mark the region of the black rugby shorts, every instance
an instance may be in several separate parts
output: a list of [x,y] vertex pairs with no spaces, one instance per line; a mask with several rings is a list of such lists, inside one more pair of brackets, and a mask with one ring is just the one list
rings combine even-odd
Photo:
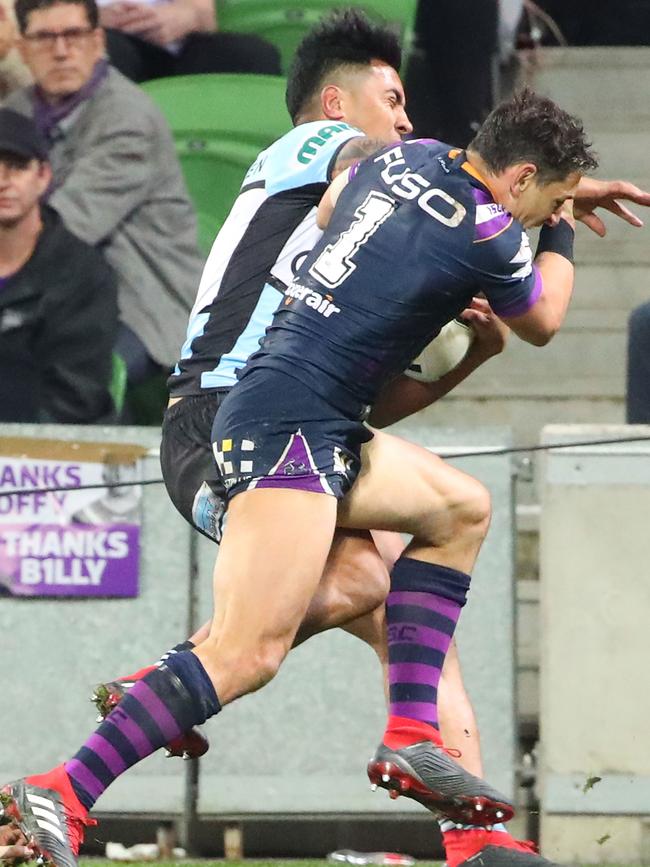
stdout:
[[224,485],[213,454],[211,442],[211,431],[217,410],[227,395],[229,388],[200,395],[185,397],[166,410],[163,421],[160,454],[161,467],[166,488],[175,507],[187,521],[204,535],[218,543],[221,539],[221,526],[226,504]]

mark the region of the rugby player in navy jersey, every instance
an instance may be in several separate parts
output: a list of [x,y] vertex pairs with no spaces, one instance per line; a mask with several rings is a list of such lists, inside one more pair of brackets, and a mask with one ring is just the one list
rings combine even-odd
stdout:
[[[247,574],[239,590],[228,578],[229,567],[217,572],[216,580],[220,584],[224,581],[223,605],[218,606],[215,622],[208,638],[194,654],[188,653],[187,649],[180,649],[169,657],[165,665],[150,672],[137,684],[120,705],[72,760],[49,774],[33,777],[12,786],[11,790],[21,801],[24,806],[29,806],[30,796],[40,791],[39,797],[50,798],[51,810],[58,816],[63,841],[58,841],[60,845],[57,854],[61,863],[73,861],[78,848],[81,832],[81,826],[86,820],[86,812],[103,790],[113,779],[146,754],[167,742],[173,740],[196,724],[217,712],[221,705],[244,693],[261,685],[272,675],[295,636],[299,621],[310,609],[316,588],[313,581],[314,562],[307,557],[307,548],[316,557],[321,556],[324,543],[321,536],[333,532],[329,511],[324,520],[319,519],[312,528],[297,512],[297,522],[292,519],[283,525],[281,535],[276,535],[275,543],[269,550],[273,552],[282,539],[284,557],[289,559],[289,564],[284,562],[285,571],[281,574],[273,569],[266,573],[263,590],[259,598],[264,597],[261,607],[247,611],[238,628],[232,619],[239,605],[250,606],[248,590],[254,577]],[[363,508],[369,487],[368,479],[383,471],[394,488],[396,474],[400,481],[400,492],[403,481],[401,463],[390,468],[392,451],[403,461],[407,475],[415,470],[422,473],[413,489],[414,500],[426,504],[428,512],[432,504],[439,513],[430,527],[427,523],[430,514],[420,514],[407,516],[412,522],[424,521],[425,526],[422,532],[435,536],[429,547],[445,548],[459,558],[457,565],[467,568],[485,530],[485,517],[486,496],[484,491],[471,479],[450,469],[434,458],[428,463],[423,461],[421,450],[382,435],[376,435],[366,450],[370,463],[353,489],[354,501],[346,517],[346,508],[342,509],[342,521],[350,524],[356,509]],[[385,739],[385,748],[393,748],[393,763],[402,761],[402,753],[409,755],[409,744],[417,746],[424,755],[423,761],[427,763],[433,756],[438,764],[438,768],[433,769],[436,782],[444,785],[441,791],[414,792],[427,804],[450,811],[454,815],[466,817],[468,813],[465,807],[469,807],[471,816],[480,818],[480,811],[474,812],[475,805],[493,807],[496,793],[475,777],[463,773],[459,766],[449,761],[438,745],[435,721],[428,718],[423,721],[409,716],[400,716],[406,709],[400,708],[400,712],[392,715],[392,729]],[[241,267],[244,257],[239,255],[246,247],[245,237],[248,224],[255,227],[258,208],[275,207],[266,203],[268,198],[264,194],[258,200],[251,199],[249,194],[260,196],[260,190],[265,192],[268,180],[264,172],[270,165],[271,149],[255,165],[244,187],[243,195],[236,204],[229,225],[224,226],[223,242],[225,246],[220,265],[218,255],[214,262],[215,274],[205,280],[202,286],[203,298],[196,304],[195,332],[190,324],[189,338],[184,357],[179,366],[179,375],[194,349],[196,341],[208,329],[210,316],[199,319],[202,314],[209,313],[212,305],[219,306],[219,297],[223,291],[232,261]],[[320,99],[325,101],[325,106],[321,103],[322,116],[336,123],[317,129],[306,138],[295,142],[297,149],[294,153],[294,170],[300,165],[313,168],[312,161],[328,146],[333,135],[346,133],[339,121],[352,119],[341,113],[344,108],[343,100],[347,100],[348,109],[354,105],[354,99],[345,95],[344,81],[320,89]],[[403,107],[403,94],[388,70],[384,69],[387,63],[371,63],[370,79],[359,76],[360,69],[347,70],[356,73],[356,86],[361,88],[370,82],[383,82],[383,91],[374,91],[377,96],[382,93],[397,116],[405,117]],[[285,198],[296,210],[300,218],[283,242],[283,248],[278,255],[278,262],[282,251],[291,249],[291,243],[300,240],[298,236],[306,213],[313,209],[315,201],[311,198],[308,211],[304,212],[305,202],[299,203],[311,190],[302,189],[296,197],[289,194],[292,185],[283,187],[281,179],[268,199],[286,194]],[[619,206],[614,203],[614,195],[637,199],[643,201],[641,193],[634,188],[593,184],[590,190],[592,198],[589,208],[601,203],[616,210]],[[337,452],[332,449],[330,475],[342,481],[341,489],[350,482],[355,460],[354,454],[342,448]],[[213,400],[212,409],[219,404],[223,395],[213,389],[219,388],[218,381],[210,378],[216,372],[215,355],[211,366],[207,351],[203,356],[202,363],[194,367],[200,384],[206,383],[206,390]],[[293,455],[285,459],[285,468],[298,477],[304,474],[301,464],[308,470],[311,465],[306,446],[303,454]],[[205,427],[205,419],[200,419],[200,412],[192,413],[188,411],[182,423],[177,426],[177,431],[194,428],[195,433]],[[302,297],[302,290],[296,290],[295,285],[290,292],[292,300],[291,306],[314,309],[315,297],[307,293]],[[246,664],[242,667],[240,680],[237,685],[236,671],[230,672],[234,680],[221,682],[229,661],[237,664],[240,657],[246,657]],[[229,351],[228,347],[216,354],[216,362],[227,361],[221,368],[221,374],[233,377],[235,365],[227,358]],[[192,507],[200,501],[200,497],[189,505],[189,517],[206,532],[215,527],[209,518],[203,523],[200,519],[200,512],[193,511]],[[431,399],[431,392],[426,388],[409,395],[411,409],[424,405],[423,401]],[[266,493],[262,497],[279,498],[279,514],[286,496],[294,497],[297,493],[290,488]],[[512,855],[525,858],[511,863],[544,863],[542,859],[531,854],[521,853],[517,846],[512,846]],[[326,320],[337,314],[329,301],[324,294],[315,308],[322,309],[322,314]],[[188,380],[184,379],[186,391],[179,390],[178,395],[184,394],[183,399],[175,406],[188,405],[196,397],[203,396],[187,387]],[[289,526],[305,523],[310,532],[305,535],[303,544],[302,535],[286,531]],[[485,849],[486,853],[494,848],[489,835],[495,832],[477,832],[488,836],[481,837],[479,849]],[[298,243],[293,247],[295,260],[302,260],[310,246]],[[255,464],[259,453],[248,458],[244,456],[235,469],[246,473],[247,462]],[[268,282],[265,278],[262,285],[252,297],[256,299],[251,309],[254,314]],[[230,331],[229,338],[236,341],[245,333],[247,324],[245,319],[242,332],[240,325]],[[258,576],[260,580],[269,564],[261,549],[255,548],[251,553],[262,558],[264,562]],[[327,472],[321,477],[318,472],[307,472],[309,486],[319,480],[327,482]],[[376,514],[378,518],[389,494],[388,488],[376,501]],[[256,447],[255,441],[243,439],[240,444],[242,452],[255,451]],[[248,285],[242,278],[241,282],[233,281],[228,290],[231,300],[239,287]],[[328,184],[330,171],[319,181],[312,177],[304,186],[310,187],[312,183]],[[397,525],[397,518],[390,514],[390,519],[381,518],[376,525],[381,526],[393,522]],[[224,454],[232,449],[225,448],[221,455],[225,470],[229,470],[227,464],[233,464]],[[226,550],[227,562],[233,563],[233,546],[230,542]],[[473,840],[472,846],[476,852],[478,838],[472,830],[465,837]],[[359,427],[357,420],[347,419],[350,434]],[[332,497],[324,497],[308,492],[310,499],[333,501]],[[422,702],[428,715],[433,713],[433,702]],[[367,372],[372,369],[372,361],[368,366],[368,359],[363,359],[362,369]],[[406,776],[391,778],[388,774],[390,784],[403,782]],[[238,502],[246,501],[249,497],[235,497],[235,512],[239,511]],[[273,262],[267,265],[266,270],[260,268],[260,275],[267,277]],[[238,640],[229,646],[230,639],[233,630],[238,633]],[[249,416],[260,420],[260,405]],[[218,630],[223,626],[225,643],[218,640]],[[489,223],[492,218],[488,209],[482,212],[486,217],[483,223]],[[291,389],[301,388],[301,380],[292,380]],[[45,841],[52,848],[57,846],[57,839],[51,838]],[[220,293],[207,291],[211,280]],[[404,124],[396,121],[392,124],[397,133]],[[226,436],[221,439],[221,446],[232,445]],[[298,393],[295,410],[304,405]],[[619,212],[632,223],[635,219],[626,212]],[[408,360],[416,354],[418,347],[414,344]],[[394,275],[396,259],[392,259],[390,273]],[[454,781],[461,787],[452,792],[450,786]],[[312,550],[315,539],[319,540],[318,551]],[[467,858],[458,856],[452,863],[456,864]],[[282,579],[273,587],[273,579],[279,575]],[[312,631],[323,626],[308,624]],[[248,310],[249,322],[253,319],[250,305]],[[501,832],[502,839],[511,839],[505,832]],[[481,204],[494,205],[489,202],[473,202],[477,206]],[[242,310],[237,310],[235,319],[238,315],[240,324]],[[357,491],[361,492],[361,507],[355,504],[360,500]],[[242,221],[246,225],[241,225],[237,235],[237,223]],[[242,524],[242,516],[236,518],[236,524]],[[217,684],[218,692],[214,693],[213,681]],[[404,585],[404,574],[397,576]],[[244,575],[244,571],[239,563],[239,574]],[[312,111],[320,104],[316,99]],[[490,818],[485,810],[483,820]],[[211,476],[202,476],[201,483]],[[309,509],[317,512],[316,508],[310,504]],[[592,213],[589,219],[598,220]],[[215,672],[212,679],[207,672]],[[301,120],[310,120],[306,114]],[[200,442],[194,436],[194,445]],[[210,497],[204,490],[198,492]],[[413,592],[399,589],[395,592]],[[455,572],[461,573],[463,569],[457,568]],[[331,156],[335,158],[336,146]],[[321,617],[328,612],[318,612]],[[403,627],[398,623],[398,633]],[[227,299],[224,293],[223,299],[224,305]],[[359,142],[353,144],[355,151]],[[458,540],[452,538],[457,532]],[[382,275],[385,281],[388,272]],[[195,405],[201,410],[198,400]],[[297,494],[305,497],[304,491]],[[400,501],[396,498],[393,507]],[[362,438],[370,436],[364,432]],[[298,437],[298,448],[302,442]],[[249,650],[253,651],[251,656],[247,655]],[[421,562],[428,564],[424,557]],[[226,243],[230,238],[230,248]],[[263,479],[260,487],[265,487]],[[408,555],[401,560],[409,560]],[[455,571],[452,565],[450,574]],[[349,86],[348,91],[356,89]],[[385,86],[392,82],[392,87]],[[294,186],[299,187],[299,180]],[[403,564],[399,571],[404,571]],[[283,281],[278,277],[281,286]],[[240,277],[247,276],[243,272]],[[271,580],[267,584],[266,577]],[[248,201],[242,199],[245,195]]]

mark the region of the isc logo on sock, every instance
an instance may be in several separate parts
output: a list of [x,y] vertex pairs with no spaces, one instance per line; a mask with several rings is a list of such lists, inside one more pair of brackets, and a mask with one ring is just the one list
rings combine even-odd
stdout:
[[417,636],[417,627],[412,625],[404,625],[396,626],[388,626],[388,642],[411,642],[416,640]]

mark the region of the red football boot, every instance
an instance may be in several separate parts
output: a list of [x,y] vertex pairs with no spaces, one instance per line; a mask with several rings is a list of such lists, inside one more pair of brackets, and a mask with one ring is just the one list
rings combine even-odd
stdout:
[[40,855],[56,867],[77,867],[77,858],[80,846],[84,838],[84,827],[97,824],[95,820],[88,817],[88,812],[78,800],[64,767],[60,765],[46,774],[30,776],[3,786],[0,791],[5,798],[10,798],[21,817],[16,822],[27,839],[33,839]]
[[560,867],[539,855],[534,844],[530,841],[518,841],[507,832],[473,828],[469,829],[450,830],[443,833],[443,843],[445,848],[447,867]]
[[384,738],[366,769],[373,788],[379,786],[388,790],[392,798],[403,795],[419,802],[432,811],[461,824],[490,825],[509,820],[514,814],[514,808],[509,799],[483,780],[469,773],[450,754],[460,755],[457,751],[445,749],[438,730],[428,724],[406,718],[391,716]]

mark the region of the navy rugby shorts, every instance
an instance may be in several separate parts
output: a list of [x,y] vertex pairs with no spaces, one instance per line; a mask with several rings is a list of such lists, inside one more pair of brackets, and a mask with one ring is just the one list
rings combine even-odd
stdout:
[[228,393],[228,388],[195,396],[187,396],[166,410],[163,421],[160,454],[161,467],[166,488],[173,503],[185,520],[207,537],[218,543],[221,539],[221,527],[226,505],[225,489],[212,452],[211,433],[216,412]]
[[355,420],[337,409],[298,380],[274,369],[256,368],[237,384],[221,405],[215,418],[212,436],[214,453],[229,498],[243,491],[259,488],[279,488],[330,494],[340,499],[348,492],[359,472],[361,446],[372,438],[372,432],[363,424],[361,412]]

